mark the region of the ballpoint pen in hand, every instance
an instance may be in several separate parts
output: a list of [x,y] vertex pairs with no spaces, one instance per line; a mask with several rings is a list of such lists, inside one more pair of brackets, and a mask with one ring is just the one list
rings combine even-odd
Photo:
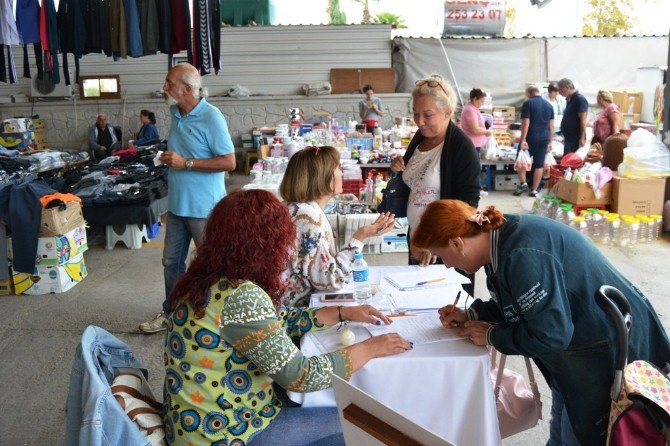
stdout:
[[456,309],[456,305],[457,305],[462,291],[460,291],[458,292],[453,304],[452,303],[452,307],[448,313],[448,314],[452,314]]

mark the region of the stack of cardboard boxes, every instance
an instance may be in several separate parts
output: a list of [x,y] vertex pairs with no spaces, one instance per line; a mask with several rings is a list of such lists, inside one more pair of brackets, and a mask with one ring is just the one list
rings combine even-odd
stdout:
[[48,148],[46,138],[46,127],[45,123],[43,119],[33,119],[34,133],[34,146],[36,150],[44,150]]
[[509,131],[509,125],[515,121],[516,115],[515,107],[511,106],[493,106],[492,114],[493,118],[493,124],[491,129],[498,145],[509,147],[513,146],[514,140],[513,142],[511,134]]
[[629,129],[633,123],[639,123],[642,106],[643,97],[642,92],[636,91],[615,90],[611,91],[613,98],[613,103],[619,107],[620,115],[619,127],[623,129]]
[[[40,295],[44,294],[65,292],[73,287],[87,276],[87,271],[83,254],[88,248],[85,225],[80,204],[76,201],[43,210],[34,269],[31,274],[16,272],[11,273],[15,294]],[[13,256],[11,249],[12,244],[9,242],[9,258],[11,263]]]
[[24,151],[34,148],[35,142],[34,127],[31,118],[13,118],[4,120],[0,128],[0,145],[6,149]]

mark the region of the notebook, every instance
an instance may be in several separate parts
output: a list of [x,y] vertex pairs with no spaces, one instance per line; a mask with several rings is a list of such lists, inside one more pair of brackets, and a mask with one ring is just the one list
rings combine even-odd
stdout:
[[[469,279],[459,273],[453,268],[438,269],[417,267],[414,271],[394,273],[385,276],[387,281],[402,291],[421,290],[436,288],[457,284],[466,284],[471,283]],[[423,281],[428,283],[420,285]]]

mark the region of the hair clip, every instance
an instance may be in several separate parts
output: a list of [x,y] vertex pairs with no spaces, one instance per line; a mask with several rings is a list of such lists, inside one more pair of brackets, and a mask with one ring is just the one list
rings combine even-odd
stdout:
[[490,221],[487,216],[486,217],[482,211],[478,211],[473,214],[466,219],[469,221],[477,224],[481,227],[485,221],[490,223]]

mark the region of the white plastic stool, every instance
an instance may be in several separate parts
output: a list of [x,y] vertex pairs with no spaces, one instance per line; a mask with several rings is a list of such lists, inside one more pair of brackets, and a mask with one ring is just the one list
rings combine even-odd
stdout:
[[141,249],[143,239],[149,243],[149,239],[145,225],[131,224],[133,225],[110,225],[106,226],[106,244],[105,249],[112,250],[118,241],[122,241],[128,249]]

